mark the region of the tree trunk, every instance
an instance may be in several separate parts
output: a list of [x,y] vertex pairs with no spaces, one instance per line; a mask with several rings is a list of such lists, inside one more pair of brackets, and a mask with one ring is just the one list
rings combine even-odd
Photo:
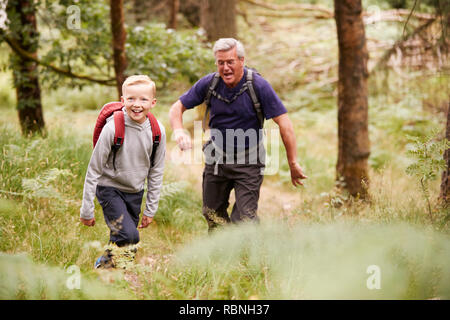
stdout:
[[183,0],[180,4],[180,9],[179,9],[182,14],[191,25],[193,27],[198,27],[200,26],[201,14],[201,3],[199,4],[197,0]]
[[[22,132],[22,134],[27,135],[36,133],[43,134],[45,130],[45,126],[41,100],[41,93],[39,83],[37,63],[31,60],[16,54],[11,54],[11,62],[13,69],[13,79],[16,90],[18,114]],[[33,57],[37,57],[38,42],[39,36],[36,21],[36,8],[33,0],[14,0],[8,2],[7,13],[11,21],[10,27],[13,36],[13,40],[23,49],[29,52]]]
[[150,13],[147,4],[150,1],[146,0],[133,0],[133,6],[132,8],[133,18],[136,23],[139,24],[146,21],[146,16],[147,18]]
[[[442,175],[440,195],[440,199],[444,206],[448,207],[450,200],[449,194],[450,182],[450,149],[447,149],[444,154],[444,161],[445,159],[447,165],[446,169],[443,173]],[[450,141],[450,102],[449,100],[449,105],[447,111],[447,116],[446,135],[446,139]]]
[[366,45],[365,32],[362,17],[362,9],[361,0],[334,0],[339,50],[339,70],[338,93],[338,149],[337,176],[338,181],[344,182],[343,186],[353,196],[359,196],[364,199],[367,195],[368,183],[368,159],[370,152],[370,145],[368,131],[368,88],[367,84],[368,74],[367,66],[368,56]]
[[231,37],[236,38],[237,32],[235,6],[236,0],[229,0],[225,1],[221,0],[202,0],[201,15],[201,25],[205,30],[209,41],[214,41],[220,38],[227,38]]
[[126,32],[124,26],[123,0],[110,0],[110,6],[111,26],[112,34],[113,54],[116,83],[119,99],[122,95],[122,85],[126,77],[125,72],[127,65],[127,61],[125,51],[126,36]]
[[179,0],[170,0],[170,16],[169,23],[168,27],[172,29],[176,29],[177,27],[177,15],[179,11],[180,5],[180,4]]

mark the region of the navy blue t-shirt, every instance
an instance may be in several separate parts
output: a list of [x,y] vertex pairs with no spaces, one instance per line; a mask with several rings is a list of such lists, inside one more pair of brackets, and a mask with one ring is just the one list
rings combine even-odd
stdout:
[[[230,104],[218,99],[212,95],[211,100],[210,119],[209,126],[212,130],[211,134],[214,140],[213,128],[221,132],[225,144],[228,129],[236,130],[240,129],[246,132],[250,129],[259,132],[260,126],[259,121],[250,96],[247,90]],[[271,119],[287,112],[285,107],[269,83],[262,77],[254,72],[253,75],[253,85],[264,115],[265,119]],[[180,100],[185,108],[191,109],[203,103],[205,99],[210,84],[215,74],[211,73],[197,81],[194,86],[181,96]],[[243,76],[238,84],[233,88],[228,88],[220,77],[215,91],[223,97],[230,100],[240,91],[246,80],[247,70],[245,67]],[[246,145],[248,148],[248,143],[246,140]],[[260,136],[258,133],[258,141]]]

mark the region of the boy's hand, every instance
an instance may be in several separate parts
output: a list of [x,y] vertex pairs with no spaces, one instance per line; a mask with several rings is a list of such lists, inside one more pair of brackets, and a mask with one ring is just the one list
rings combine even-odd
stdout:
[[145,215],[143,215],[141,223],[138,228],[145,228],[152,222],[153,218],[154,217],[149,217]]
[[80,220],[84,225],[89,226],[94,226],[95,224],[95,217],[93,218],[88,220],[86,219],[80,218]]

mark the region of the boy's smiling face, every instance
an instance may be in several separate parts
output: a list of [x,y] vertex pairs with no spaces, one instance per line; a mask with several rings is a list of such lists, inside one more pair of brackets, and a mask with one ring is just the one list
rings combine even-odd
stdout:
[[156,103],[156,99],[154,97],[152,87],[148,84],[144,83],[140,83],[127,86],[123,89],[123,95],[120,99],[126,108],[126,112],[130,118],[138,123],[143,124],[146,120],[146,115],[149,113],[150,109],[154,107]]

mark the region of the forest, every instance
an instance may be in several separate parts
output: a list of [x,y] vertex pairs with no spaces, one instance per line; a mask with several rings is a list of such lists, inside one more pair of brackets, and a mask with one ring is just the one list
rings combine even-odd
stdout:
[[[175,300],[305,300],[313,299],[450,300],[450,58],[450,2],[441,0],[211,0],[0,0],[0,272],[0,300],[94,300],[98,299]],[[245,63],[268,81],[287,109],[296,136],[298,161],[307,177],[301,186],[293,187],[287,154],[275,121],[265,120],[268,162],[258,204],[259,224],[247,223],[227,224],[210,234],[202,212],[202,174],[205,162],[194,154],[208,138],[198,126],[206,110],[204,104],[183,114],[185,129],[193,138],[193,151],[179,151],[169,117],[171,106],[202,77],[218,70],[212,48],[218,38],[237,38],[245,46]],[[156,216],[147,228],[140,229],[136,255],[130,258],[122,248],[108,245],[109,233],[99,202],[95,201],[96,226],[87,228],[80,220],[84,181],[93,150],[92,137],[96,121],[103,104],[121,99],[124,79],[135,74],[148,75],[156,84],[156,105],[152,112],[165,127],[167,141],[162,189]],[[107,248],[115,251],[117,268],[108,270],[93,269],[94,260]],[[236,197],[232,192],[229,213]]]

